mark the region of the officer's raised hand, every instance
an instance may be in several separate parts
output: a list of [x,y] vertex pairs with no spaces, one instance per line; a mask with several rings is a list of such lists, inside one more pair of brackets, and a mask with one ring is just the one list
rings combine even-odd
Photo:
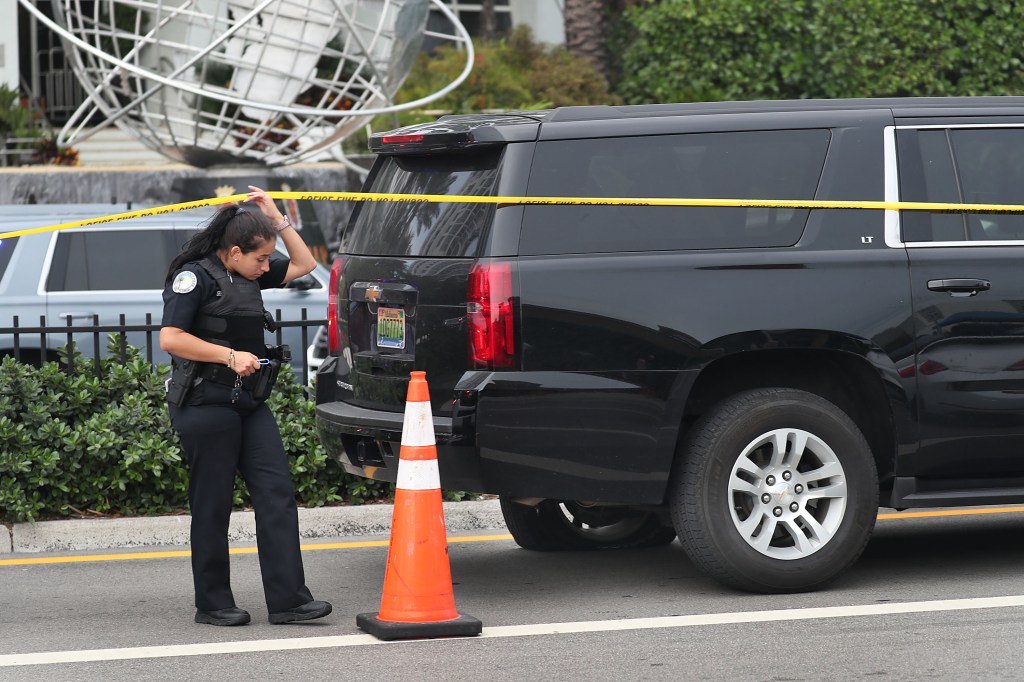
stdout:
[[273,200],[268,196],[264,190],[254,186],[248,186],[250,191],[243,203],[254,203],[271,222],[277,235],[282,241],[288,254],[290,262],[281,284],[285,284],[312,271],[316,266],[317,262],[308,247],[293,226],[289,218],[281,213]]
[[254,186],[248,186],[250,191],[243,203],[252,203],[259,207],[260,211],[268,218],[279,232],[282,224],[290,224],[278,209],[273,199],[268,196],[264,190]]

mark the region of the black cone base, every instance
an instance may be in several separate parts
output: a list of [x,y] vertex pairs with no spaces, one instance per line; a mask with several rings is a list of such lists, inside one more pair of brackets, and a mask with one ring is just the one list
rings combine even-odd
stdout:
[[387,641],[405,639],[463,636],[474,636],[482,633],[482,623],[474,617],[460,614],[458,618],[446,621],[430,622],[407,622],[387,621],[379,619],[376,613],[366,613],[357,615],[356,621],[357,627],[382,640]]

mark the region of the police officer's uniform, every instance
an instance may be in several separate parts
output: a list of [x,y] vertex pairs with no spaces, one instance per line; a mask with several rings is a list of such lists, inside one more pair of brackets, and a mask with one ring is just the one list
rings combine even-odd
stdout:
[[[241,379],[225,365],[198,363],[198,370],[182,405],[169,404],[171,420],[183,443],[189,472],[192,562],[196,608],[207,612],[236,606],[230,584],[227,530],[232,507],[235,472],[239,470],[249,490],[255,512],[260,565],[268,611],[273,614],[310,602],[313,598],[305,583],[299,544],[297,511],[288,463],[275,418],[262,399],[253,398],[253,389],[261,372]],[[164,308],[162,325],[179,328],[207,341],[265,358],[262,289],[282,286],[289,260],[272,260],[269,271],[254,281],[229,273],[213,253],[206,259],[181,266],[163,292]]]

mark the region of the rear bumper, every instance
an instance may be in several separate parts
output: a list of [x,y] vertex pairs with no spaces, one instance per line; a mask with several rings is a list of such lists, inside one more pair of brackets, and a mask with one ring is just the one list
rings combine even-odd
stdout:
[[[317,405],[315,416],[318,433],[328,455],[334,458],[350,474],[381,481],[396,482],[404,417],[402,413],[386,412],[359,407],[339,401]],[[434,416],[433,423],[442,489],[485,492],[480,473],[479,452],[472,446],[472,435],[453,431],[454,418]]]
[[[442,489],[503,495],[630,504],[658,504],[663,503],[682,417],[680,409],[686,400],[678,395],[687,373],[643,372],[605,374],[558,372],[466,372],[448,399],[438,401],[444,408],[442,415],[433,417]],[[404,416],[401,412],[369,409],[348,403],[344,394],[330,393],[331,385],[318,382],[316,424],[324,450],[352,474],[380,481],[396,481]]]
[[[404,418],[404,414],[364,408],[338,401],[316,406],[317,425],[322,431],[333,432],[389,441],[400,442]],[[442,439],[451,434],[451,418],[433,416],[435,438]]]

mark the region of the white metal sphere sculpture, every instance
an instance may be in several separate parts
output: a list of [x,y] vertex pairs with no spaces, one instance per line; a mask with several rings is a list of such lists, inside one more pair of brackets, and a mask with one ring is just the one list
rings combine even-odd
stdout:
[[[91,96],[59,134],[58,144],[74,144],[97,130],[84,127],[97,113],[138,137],[144,144],[170,158],[201,167],[242,162],[278,165],[321,156],[329,149],[340,160],[339,141],[366,123],[372,115],[416,107],[446,94],[464,80],[472,66],[472,44],[464,28],[440,0],[93,0],[54,0],[61,26],[49,20],[26,0],[18,2],[62,36],[76,75]],[[395,106],[392,99],[410,70],[426,36],[463,44],[467,55],[466,67],[457,79],[445,88],[418,101]],[[425,31],[432,2],[452,25],[451,35]]]

